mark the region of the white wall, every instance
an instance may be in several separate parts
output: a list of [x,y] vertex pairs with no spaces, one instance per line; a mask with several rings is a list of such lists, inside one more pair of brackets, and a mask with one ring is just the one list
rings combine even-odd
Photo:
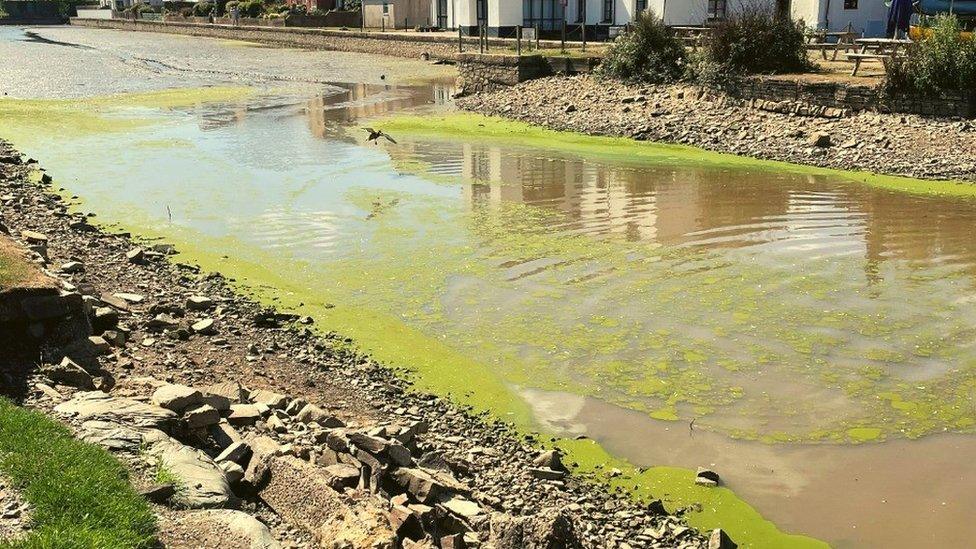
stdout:
[[522,0],[488,0],[488,27],[499,27],[518,26],[523,24],[523,4]]
[[[475,0],[447,0],[447,28],[457,28],[457,26],[477,26],[477,17]],[[437,0],[431,0],[430,11],[430,16],[431,24],[436,24],[437,20]]]
[[705,21],[707,14],[707,2],[704,0],[648,0],[648,7],[659,17],[663,17],[666,25],[689,26],[696,26],[700,25]]
[[850,23],[855,33],[871,37],[883,36],[886,30],[887,8],[882,0],[857,0],[857,9],[844,9],[844,0],[793,0],[791,6],[791,16],[795,19],[802,19],[808,27],[813,27],[835,31],[846,29]]

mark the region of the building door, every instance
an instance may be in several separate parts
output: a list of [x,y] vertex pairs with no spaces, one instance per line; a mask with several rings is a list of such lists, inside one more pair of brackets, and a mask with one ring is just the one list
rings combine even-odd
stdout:
[[441,29],[445,29],[448,28],[448,24],[447,20],[448,18],[447,9],[448,7],[447,0],[437,0],[437,17],[436,26]]

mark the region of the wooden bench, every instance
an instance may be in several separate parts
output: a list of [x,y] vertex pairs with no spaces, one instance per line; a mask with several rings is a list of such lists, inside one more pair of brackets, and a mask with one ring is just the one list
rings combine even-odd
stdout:
[[867,38],[855,40],[860,49],[855,53],[846,53],[846,58],[854,63],[851,74],[855,77],[862,61],[869,60],[877,60],[882,62],[886,70],[889,68],[889,64],[905,57],[905,50],[912,42],[909,40],[882,38]]
[[853,61],[854,64],[851,72],[851,76],[855,76],[860,66],[860,63],[865,60],[880,60],[887,70],[888,63],[892,56],[888,54],[868,53],[845,53],[847,59]]

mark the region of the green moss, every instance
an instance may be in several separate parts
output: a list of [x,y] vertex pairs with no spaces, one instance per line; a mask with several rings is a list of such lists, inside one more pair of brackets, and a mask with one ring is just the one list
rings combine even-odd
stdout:
[[[600,445],[591,440],[559,440],[556,445],[566,452],[574,473],[604,483],[631,493],[637,498],[645,500],[660,498],[669,510],[690,509],[686,516],[690,524],[706,531],[720,524],[741,547],[814,548],[826,548],[827,544],[805,536],[785,534],[727,488],[708,488],[694,485],[695,472],[686,469],[669,467],[655,467],[644,470],[638,470],[626,461],[609,455]],[[612,478],[606,473],[615,468],[624,474]]]
[[859,427],[855,428],[852,428],[847,431],[847,436],[853,441],[858,443],[863,442],[873,441],[881,438],[883,432],[880,428],[868,427]]

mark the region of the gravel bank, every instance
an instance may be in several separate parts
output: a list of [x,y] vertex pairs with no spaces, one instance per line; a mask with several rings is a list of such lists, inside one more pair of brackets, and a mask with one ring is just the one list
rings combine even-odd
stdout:
[[[118,452],[135,471],[138,484],[152,501],[159,501],[163,538],[198,545],[215,520],[223,528],[264,544],[303,548],[336,534],[333,528],[354,530],[367,519],[379,521],[371,536],[390,531],[395,538],[372,547],[732,547],[720,531],[713,532],[712,543],[655,502],[639,505],[577,475],[566,476],[558,456],[484,416],[475,415],[434,396],[409,392],[409,384],[367,357],[350,351],[347,340],[310,329],[311,320],[266,309],[236,292],[222,275],[172,261],[169,246],[135,241],[126,234],[109,234],[90,224],[86,215],[71,214],[46,177],[41,183],[28,182],[27,173],[36,167],[0,140],[0,229],[17,238],[27,229],[47,236],[45,249],[34,248],[34,257],[67,291],[80,293],[88,306],[94,335],[69,348],[45,349],[41,356],[7,357],[0,372],[5,387],[28,404],[58,414],[82,436]],[[183,515],[183,507],[238,507],[247,515]],[[184,471],[200,477],[187,485],[166,488],[166,477]],[[325,509],[337,509],[342,519],[315,515]],[[305,504],[298,512],[292,504],[296,493]],[[174,469],[161,474],[160,463]],[[449,499],[433,496],[435,488]]]
[[747,102],[682,86],[631,86],[587,76],[572,76],[531,80],[510,88],[458,99],[459,107],[466,110],[518,120],[552,129],[690,145],[712,151],[816,166],[931,179],[976,180],[976,125],[973,121],[925,118],[913,115],[896,115],[863,112],[836,119],[786,114],[755,108]]

